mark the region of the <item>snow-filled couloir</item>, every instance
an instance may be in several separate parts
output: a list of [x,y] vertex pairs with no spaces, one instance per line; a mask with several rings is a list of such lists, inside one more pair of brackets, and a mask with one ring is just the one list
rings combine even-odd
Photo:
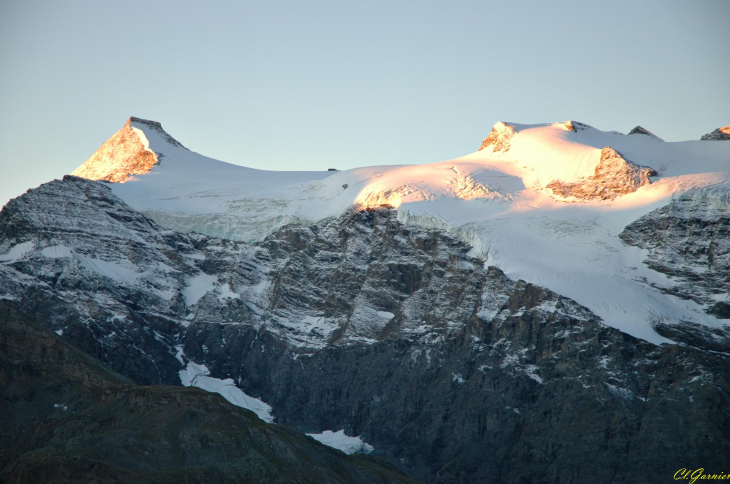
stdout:
[[[533,125],[498,122],[477,152],[456,159],[428,165],[372,166],[337,172],[290,172],[255,170],[214,160],[188,150],[161,129],[158,123],[133,118],[73,174],[91,179],[111,181],[114,194],[164,227],[243,241],[259,241],[278,228],[289,223],[311,223],[341,214],[354,205],[366,207],[389,205],[397,208],[400,221],[451,231],[472,244],[474,254],[504,271],[508,277],[544,286],[591,309],[608,325],[655,343],[669,341],[655,332],[654,325],[687,322],[717,328],[729,323],[722,312],[709,310],[728,298],[726,289],[710,287],[698,296],[684,297],[677,288],[692,277],[657,270],[658,265],[645,262],[655,257],[676,258],[682,254],[660,252],[661,241],[636,241],[634,237],[619,237],[627,226],[663,207],[681,202],[682,210],[690,214],[698,207],[726,217],[730,203],[730,143],[707,141],[665,142],[639,125],[628,134],[601,131],[578,121]],[[709,271],[730,266],[724,243],[711,240],[691,242],[705,244],[712,260]],[[692,269],[698,278],[706,268],[698,266]]]

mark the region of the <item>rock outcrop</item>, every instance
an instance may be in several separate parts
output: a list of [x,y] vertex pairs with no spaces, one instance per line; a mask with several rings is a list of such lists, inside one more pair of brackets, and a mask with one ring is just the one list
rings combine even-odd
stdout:
[[648,136],[655,139],[663,141],[662,139],[653,133],[646,129],[641,126],[636,126],[627,134],[630,135],[641,135]]
[[479,149],[479,151],[483,150],[491,146],[494,153],[501,152],[508,152],[511,145],[511,139],[515,132],[514,126],[510,124],[502,122],[498,122],[493,127],[489,135],[483,141]]
[[721,127],[715,130],[710,133],[703,135],[699,140],[717,140],[721,141],[726,140],[730,140],[730,126],[724,126],[726,127]]
[[593,129],[593,127],[584,123],[569,120],[558,124],[568,131],[574,132],[583,131],[590,129]]
[[551,182],[546,186],[557,196],[565,198],[573,198],[579,200],[591,200],[595,199],[612,200],[619,196],[634,192],[642,186],[652,183],[648,177],[657,176],[657,172],[651,168],[636,164],[626,159],[617,151],[607,146],[601,152],[600,160],[593,175],[579,182],[568,183],[555,180]]

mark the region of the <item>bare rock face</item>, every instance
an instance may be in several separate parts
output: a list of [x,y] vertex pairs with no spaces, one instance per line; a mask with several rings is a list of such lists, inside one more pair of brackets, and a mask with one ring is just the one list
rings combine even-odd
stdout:
[[621,195],[634,192],[642,186],[650,184],[649,176],[657,176],[657,172],[651,168],[639,165],[627,160],[619,152],[608,146],[602,150],[600,161],[596,167],[594,175],[582,181],[571,183],[566,183],[556,180],[546,185],[555,195],[566,198],[571,197],[581,200],[590,200],[594,199],[611,200]]
[[150,149],[149,144],[142,130],[133,125],[141,126],[147,130],[152,130],[165,141],[172,145],[182,147],[182,145],[166,133],[158,122],[146,120],[134,117],[130,117],[125,126],[107,140],[85,163],[71,173],[73,175],[92,180],[101,180],[115,183],[126,181],[130,175],[144,174],[150,171],[159,161],[161,156]]
[[699,140],[730,140],[730,126],[726,126],[717,129],[710,133],[703,135]]
[[663,141],[660,137],[657,136],[653,133],[646,129],[641,126],[636,126],[627,134],[630,135],[643,135],[651,137]]
[[[624,243],[648,250],[648,255],[644,263],[652,269],[670,277],[672,281],[664,286],[654,285],[660,290],[683,299],[690,299],[702,306],[706,312],[720,319],[730,319],[730,305],[727,298],[730,293],[730,216],[727,203],[729,192],[721,186],[708,189],[693,189],[674,199],[671,203],[652,212],[629,224],[619,236]],[[726,330],[712,338],[715,343],[724,345],[723,351],[730,351],[730,325]]]
[[492,152],[505,152],[509,151],[511,144],[511,139],[515,132],[514,128],[512,125],[502,122],[498,122],[493,127],[491,132],[488,137],[484,139],[479,151],[483,150],[491,146],[492,148]]
[[575,121],[569,121],[571,120],[561,123],[564,128],[569,131],[574,132],[582,131],[592,129],[592,126],[582,123]]

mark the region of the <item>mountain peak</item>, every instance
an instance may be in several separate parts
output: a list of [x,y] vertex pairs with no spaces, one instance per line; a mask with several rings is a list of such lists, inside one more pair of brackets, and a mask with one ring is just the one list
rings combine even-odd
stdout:
[[645,135],[663,141],[662,139],[643,127],[639,125],[638,125],[632,129],[628,134],[629,135]]
[[728,126],[720,127],[712,132],[704,135],[699,140],[730,140],[730,125]]
[[132,116],[128,119],[127,124],[133,127],[146,131],[151,130],[157,134],[161,138],[168,143],[177,147],[183,147],[183,145],[167,133],[162,127],[161,123]]
[[101,180],[116,183],[126,181],[130,175],[135,175],[147,173],[163,158],[166,147],[185,148],[178,141],[173,138],[164,130],[159,122],[134,117],[130,117],[122,128],[100,146],[98,150],[71,174],[77,176],[93,180]]
[[491,132],[483,141],[479,151],[483,150],[492,145],[492,152],[505,152],[509,151],[511,145],[510,141],[515,132],[515,128],[513,124],[499,121],[493,126]]
[[523,124],[503,122],[497,122],[492,128],[491,132],[483,141],[479,151],[492,147],[492,152],[497,153],[501,152],[504,153],[510,151],[512,139],[515,134],[528,129],[551,127],[555,127],[566,131],[575,132],[590,130],[596,129],[590,125],[572,120],[569,120],[564,122],[539,124]]
[[590,129],[594,129],[593,127],[584,123],[580,122],[569,120],[562,123],[557,123],[562,126],[567,130],[574,132],[587,130]]

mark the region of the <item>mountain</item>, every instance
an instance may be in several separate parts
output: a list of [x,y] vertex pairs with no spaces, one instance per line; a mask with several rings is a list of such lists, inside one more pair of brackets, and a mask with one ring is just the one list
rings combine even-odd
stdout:
[[636,126],[627,134],[630,135],[642,135],[652,137],[656,139],[656,140],[663,141],[663,140],[645,128],[641,126]]
[[[716,329],[725,327],[711,312],[726,292],[711,290],[684,299],[667,295],[676,282],[643,264],[647,257],[641,242],[628,244],[618,238],[624,228],[651,213],[681,200],[692,200],[683,206],[692,213],[707,211],[707,217],[721,219],[727,210],[730,191],[730,144],[695,141],[666,143],[635,128],[632,135],[601,131],[578,121],[536,125],[497,122],[478,152],[443,163],[414,166],[377,166],[337,172],[282,172],[255,170],[213,160],[187,150],[164,131],[158,123],[132,118],[128,124],[160,161],[143,174],[110,186],[114,194],[133,208],[164,227],[183,233],[194,232],[236,241],[257,242],[288,224],[310,224],[341,215],[353,207],[396,206],[399,220],[411,225],[447,230],[473,246],[474,254],[511,277],[549,288],[588,307],[608,325],[657,344],[668,340],[652,328],[659,322],[673,324],[681,321]],[[95,162],[117,167],[117,159],[103,149],[92,157]],[[729,269],[722,246],[713,267],[723,275]],[[119,144],[114,152],[126,153],[135,149]],[[710,247],[709,239],[702,243],[689,235],[687,239]],[[109,140],[119,139],[127,126]],[[86,170],[89,160],[75,174]]]
[[89,179],[113,182],[122,182],[128,180],[131,175],[147,174],[163,155],[150,150],[148,136],[154,133],[165,140],[169,145],[182,148],[178,142],[166,134],[159,123],[138,118],[132,116],[123,127],[108,140],[83,164],[71,174]]
[[[414,477],[430,482],[624,482],[641,475],[645,482],[663,482],[679,468],[720,467],[730,453],[728,288],[730,260],[728,203],[730,144],[701,141],[669,143],[648,135],[603,132],[577,121],[538,125],[497,123],[477,153],[433,165],[372,167],[336,172],[275,172],[249,169],[206,158],[182,147],[156,123],[133,119],[79,169],[101,179],[128,177],[121,183],[100,183],[72,175],[43,185],[9,202],[0,213],[0,299],[138,384],[195,385],[216,392],[266,418],[341,446],[382,457]],[[141,150],[155,157],[144,173],[124,173]]]
[[417,482],[376,458],[347,456],[285,427],[264,423],[247,410],[239,409],[218,396],[197,389],[165,386],[138,386],[56,336],[27,321],[6,302],[0,300],[0,393],[3,397],[0,415],[0,481],[17,483],[114,482],[120,483],[163,482],[260,482],[398,483]]
[[730,140],[730,126],[726,126],[719,128],[710,133],[706,134],[701,137],[701,140],[716,140],[725,141]]

